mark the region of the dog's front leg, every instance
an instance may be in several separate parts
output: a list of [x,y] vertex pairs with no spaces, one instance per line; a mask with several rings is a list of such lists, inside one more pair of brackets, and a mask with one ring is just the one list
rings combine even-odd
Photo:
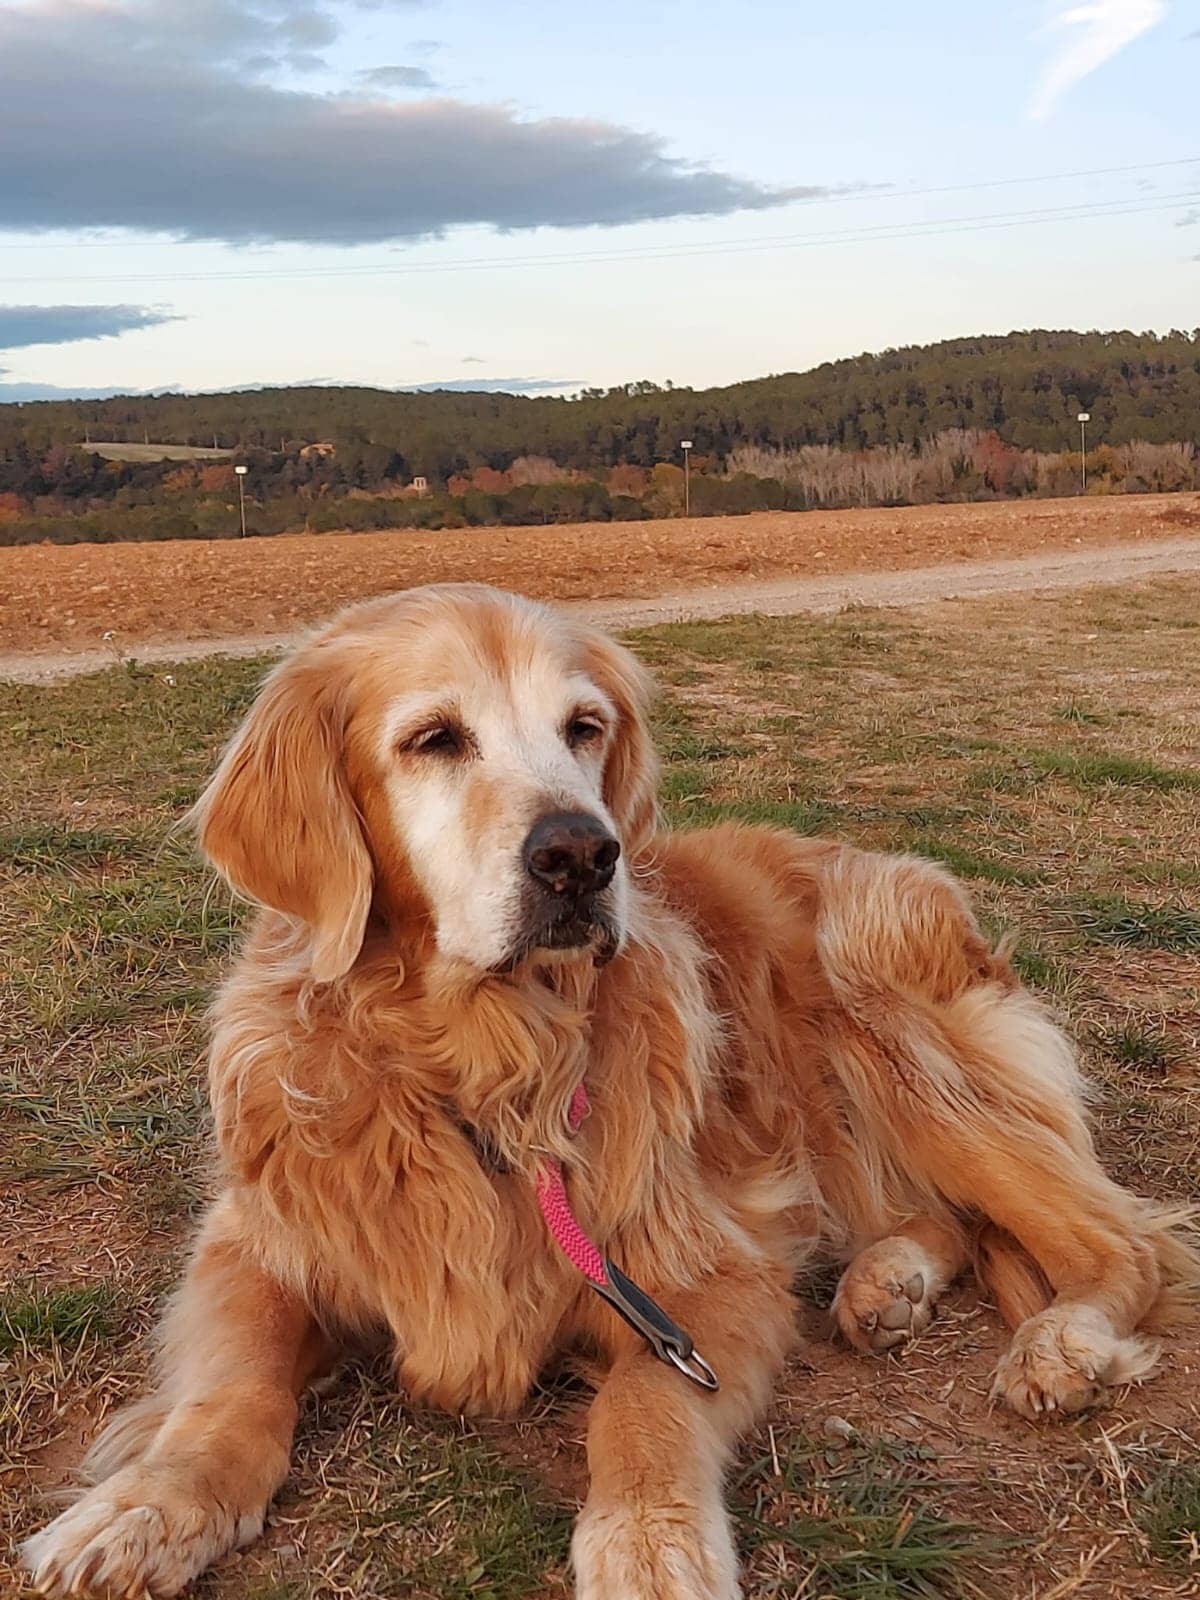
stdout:
[[99,1482],[25,1546],[24,1557],[39,1590],[47,1596],[132,1595],[174,1596],[220,1555],[261,1533],[267,1505],[286,1475],[300,1392],[329,1352],[305,1305],[251,1259],[241,1243],[235,1209],[226,1201],[212,1213],[201,1235],[189,1272],[164,1326],[159,1391],[118,1416],[94,1446],[88,1465]]
[[659,1359],[632,1334],[615,1346],[614,1363],[592,1406],[587,1430],[591,1487],[572,1541],[578,1600],[736,1600],[741,1593],[732,1531],[723,1498],[723,1476],[735,1440],[765,1405],[793,1337],[795,1309],[783,1272],[741,1260],[728,1262],[704,1284],[685,1293],[655,1292],[660,1304],[693,1336],[697,1348],[719,1375],[720,1391],[708,1392]]

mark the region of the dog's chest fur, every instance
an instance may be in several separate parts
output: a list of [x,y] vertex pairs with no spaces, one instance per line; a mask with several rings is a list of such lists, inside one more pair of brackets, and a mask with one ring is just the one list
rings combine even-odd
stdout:
[[[262,985],[230,986],[221,1004],[213,1055],[213,1098],[223,1156],[273,1265],[336,1324],[389,1330],[406,1390],[453,1411],[507,1412],[518,1406],[549,1356],[582,1332],[591,1310],[591,1292],[554,1244],[537,1205],[534,1178],[545,1151],[563,1160],[575,1209],[602,1246],[653,1278],[660,1233],[669,1260],[660,1275],[671,1279],[717,1248],[721,1229],[695,1170],[690,1134],[701,1107],[715,1031],[698,990],[680,995],[637,980],[644,952],[621,958],[584,1008],[576,995],[498,985],[436,1019],[423,1005],[380,1005],[369,1050],[348,1051],[336,1017],[291,1033],[283,1050],[277,1020],[263,1015]],[[576,1137],[566,1125],[570,1094],[586,1076],[595,1109]]]

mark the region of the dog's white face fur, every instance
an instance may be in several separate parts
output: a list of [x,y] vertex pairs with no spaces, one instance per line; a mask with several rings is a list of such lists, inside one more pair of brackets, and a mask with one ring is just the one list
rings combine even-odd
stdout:
[[[313,975],[334,979],[354,964],[371,910],[395,923],[409,919],[430,930],[439,956],[483,972],[506,971],[526,959],[609,958],[628,931],[629,861],[653,827],[655,768],[643,717],[649,682],[630,654],[590,628],[518,598],[464,585],[415,590],[354,610],[300,650],[270,677],[197,808],[203,846],[220,871],[252,898],[309,926]],[[611,881],[576,906],[548,893],[529,871],[527,846],[535,824],[558,813],[584,817],[622,847]]]
[[[380,728],[377,758],[390,816],[412,871],[432,910],[439,953],[488,971],[508,966],[525,954],[549,948],[539,938],[539,906],[525,866],[524,846],[533,825],[552,813],[586,813],[615,834],[617,826],[602,797],[605,760],[617,720],[617,710],[598,684],[550,650],[539,650],[518,661],[482,661],[470,677],[449,676],[442,691],[401,693],[387,708]],[[619,946],[625,930],[628,889],[627,868],[618,860],[616,875],[600,901],[612,942]]]

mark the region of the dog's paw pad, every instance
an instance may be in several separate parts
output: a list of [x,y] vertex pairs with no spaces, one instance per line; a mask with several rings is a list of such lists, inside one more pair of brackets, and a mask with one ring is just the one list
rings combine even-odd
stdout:
[[882,1353],[908,1342],[928,1327],[934,1315],[928,1275],[911,1261],[898,1260],[896,1254],[875,1248],[860,1255],[842,1275],[832,1309],[841,1332],[854,1347],[868,1353]]

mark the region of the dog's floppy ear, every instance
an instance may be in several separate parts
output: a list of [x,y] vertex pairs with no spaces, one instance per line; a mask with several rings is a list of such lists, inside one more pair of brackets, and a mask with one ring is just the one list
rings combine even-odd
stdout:
[[372,866],[343,767],[342,748],[345,720],[328,663],[295,661],[282,664],[268,679],[191,814],[202,849],[213,865],[239,891],[256,902],[300,920],[311,931],[311,971],[320,982],[334,980],[350,970],[361,948],[373,887]]
[[654,694],[653,679],[631,653],[600,633],[589,636],[589,673],[613,703],[617,713],[617,723],[605,767],[603,788],[605,802],[618,825],[626,854],[631,860],[648,844],[656,828],[659,767],[647,721]]

